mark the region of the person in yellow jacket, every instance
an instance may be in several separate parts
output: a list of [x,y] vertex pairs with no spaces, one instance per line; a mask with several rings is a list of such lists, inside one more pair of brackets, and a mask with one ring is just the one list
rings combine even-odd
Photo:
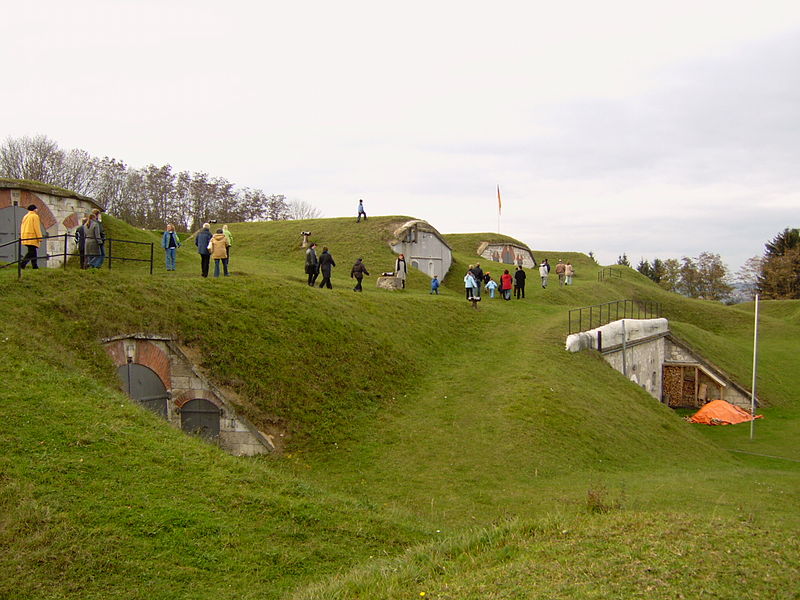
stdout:
[[228,276],[228,250],[229,244],[225,235],[222,229],[217,229],[216,232],[211,239],[208,247],[211,252],[211,256],[214,260],[215,265],[214,272],[214,277],[219,277],[220,273],[220,261],[222,262],[224,269],[224,276]]
[[21,263],[21,268],[24,269],[30,261],[33,269],[38,269],[37,255],[42,237],[41,230],[41,222],[35,204],[27,206],[28,212],[22,219],[20,229],[20,235],[21,243],[26,247],[27,252]]

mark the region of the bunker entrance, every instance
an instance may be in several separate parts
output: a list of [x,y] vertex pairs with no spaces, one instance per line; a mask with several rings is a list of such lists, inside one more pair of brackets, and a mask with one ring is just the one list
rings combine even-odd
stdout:
[[198,435],[206,439],[214,439],[220,436],[220,421],[222,410],[208,400],[201,398],[196,398],[185,403],[180,409],[181,419],[181,428],[186,432]]
[[135,363],[129,363],[118,367],[117,374],[121,381],[124,390],[134,401],[163,418],[167,420],[167,403],[169,395],[163,383],[157,374],[146,366]]

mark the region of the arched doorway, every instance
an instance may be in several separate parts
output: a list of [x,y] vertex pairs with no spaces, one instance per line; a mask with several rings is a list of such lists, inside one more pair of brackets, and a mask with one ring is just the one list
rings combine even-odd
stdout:
[[180,410],[181,418],[181,427],[185,432],[196,434],[206,439],[213,439],[218,437],[220,433],[220,424],[221,410],[214,404],[208,400],[201,398],[195,398],[182,405]]
[[121,381],[125,392],[135,401],[163,418],[167,419],[167,403],[169,395],[164,384],[156,373],[146,366],[135,363],[129,363],[118,367],[117,374]]

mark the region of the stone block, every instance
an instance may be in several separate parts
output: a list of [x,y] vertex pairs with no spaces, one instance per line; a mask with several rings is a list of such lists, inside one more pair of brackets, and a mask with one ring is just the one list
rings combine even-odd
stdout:
[[382,276],[377,278],[376,286],[380,289],[395,290],[402,289],[402,281],[400,278],[392,276]]

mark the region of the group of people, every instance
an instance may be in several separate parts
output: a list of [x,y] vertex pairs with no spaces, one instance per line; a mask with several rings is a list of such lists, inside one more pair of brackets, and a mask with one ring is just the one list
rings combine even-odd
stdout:
[[[222,265],[223,276],[229,276],[229,268],[230,250],[233,240],[233,236],[227,225],[219,228],[212,235],[210,223],[205,223],[195,237],[195,245],[200,256],[201,276],[208,278],[211,258],[214,260],[214,277],[220,277],[220,262]],[[163,233],[161,245],[165,252],[166,271],[175,271],[177,250],[182,244],[174,225],[169,223]]]
[[[558,278],[559,286],[572,285],[573,277],[575,273],[574,268],[569,261],[564,263],[563,259],[559,259],[555,269],[555,272]],[[548,283],[548,278],[551,268],[551,267],[547,259],[544,259],[539,267],[539,271],[541,279],[542,288],[546,288]]]
[[[481,287],[485,288],[490,294],[490,298],[494,298],[496,290],[504,300],[509,301],[512,296],[512,291],[516,299],[524,299],[527,274],[521,265],[517,265],[512,276],[508,268],[504,270],[499,279],[499,283],[493,279],[490,272],[484,272],[478,262],[474,265],[470,265],[464,277],[464,283],[466,298],[473,302],[481,297]],[[565,263],[560,259],[556,267],[556,273],[559,279],[559,286],[571,285],[575,271],[570,262]],[[551,267],[547,258],[538,265],[542,288],[546,288]],[[434,285],[438,293],[439,282],[435,278],[432,282],[432,294]]]
[[[195,237],[195,243],[201,259],[201,277],[208,277],[211,259],[214,259],[214,277],[220,277],[220,263],[222,264],[224,276],[229,276],[229,265],[230,253],[233,237],[227,225],[217,229],[212,235],[210,223],[204,223],[202,229]],[[170,224],[164,234],[162,240],[162,245],[166,253],[167,270],[174,270],[174,257],[176,249],[181,246],[178,237],[174,232],[174,226]]]
[[[102,266],[105,256],[104,248],[106,237],[101,220],[101,213],[99,209],[94,209],[89,215],[83,218],[74,235],[75,242],[79,251],[81,269],[98,268]],[[33,269],[38,269],[38,253],[43,237],[41,226],[41,220],[36,204],[30,204],[27,208],[27,212],[20,223],[20,242],[27,250],[20,262],[20,268],[25,269],[29,263]]]
[[[319,285],[319,289],[325,287],[329,290],[333,288],[331,281],[332,269],[336,264],[327,246],[323,246],[321,253],[318,257],[316,250],[318,248],[316,243],[312,242],[306,251],[305,260],[305,273],[308,275],[307,284],[313,287],[316,283],[317,278],[322,274],[322,279]],[[353,289],[354,292],[363,292],[363,277],[370,275],[363,260],[360,256],[355,262],[351,268],[350,275],[351,279],[355,279],[356,283]]]

